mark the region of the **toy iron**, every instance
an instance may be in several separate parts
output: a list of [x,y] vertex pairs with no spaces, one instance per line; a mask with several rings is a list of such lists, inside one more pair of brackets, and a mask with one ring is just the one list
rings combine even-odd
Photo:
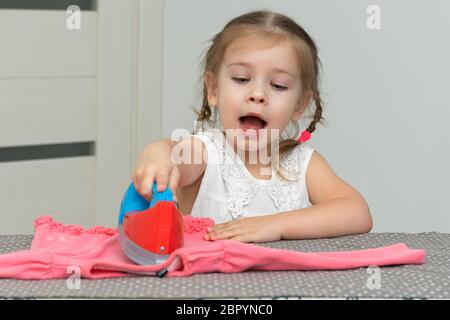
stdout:
[[167,189],[161,192],[157,192],[156,183],[153,184],[152,202],[148,201],[137,192],[132,183],[131,183],[122,200],[118,224],[119,240],[123,252],[134,262],[141,265],[152,265],[159,264],[165,261],[173,251],[183,246],[184,242],[184,233],[183,216],[175,204],[171,190]]

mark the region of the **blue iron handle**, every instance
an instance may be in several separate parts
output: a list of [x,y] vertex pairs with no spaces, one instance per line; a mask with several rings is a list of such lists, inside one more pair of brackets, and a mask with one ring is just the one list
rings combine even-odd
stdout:
[[152,198],[150,202],[148,201],[136,191],[133,183],[131,183],[126,192],[121,202],[121,206],[120,211],[118,223],[121,225],[126,213],[132,211],[142,211],[152,207],[159,201],[174,201],[172,191],[168,188],[161,192],[157,191],[157,184],[158,183],[154,182],[152,188]]

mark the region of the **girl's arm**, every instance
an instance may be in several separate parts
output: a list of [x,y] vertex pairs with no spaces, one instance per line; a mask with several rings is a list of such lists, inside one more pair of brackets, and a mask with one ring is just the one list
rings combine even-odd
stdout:
[[[161,191],[167,187],[171,188],[175,196],[177,188],[187,186],[195,182],[203,173],[206,167],[207,155],[206,148],[201,140],[193,137],[185,137],[179,142],[169,139],[165,139],[152,143],[143,150],[138,160],[133,173],[133,180],[136,190],[148,200],[151,200],[151,188],[153,182],[157,182],[158,190]],[[202,161],[193,161],[199,158],[199,154]]]
[[306,180],[310,201],[312,205],[311,207],[269,215],[245,218],[216,225],[210,228],[204,239],[208,240],[231,239],[246,242],[265,242],[283,239],[300,239],[332,237],[370,232],[372,225],[372,220],[369,208],[366,202],[359,192],[337,176],[322,156],[314,151],[309,163],[306,175]]
[[371,214],[367,203],[360,193],[355,189],[336,175],[326,161],[316,150],[311,157],[306,175],[306,179],[310,202],[314,205],[307,208],[286,212],[278,213],[277,219],[280,224],[281,232],[282,239],[315,238],[332,237],[345,235],[365,233],[371,231],[373,224]]
[[207,156],[206,147],[201,140],[193,137],[185,137],[178,143],[173,144],[172,153],[172,161],[177,164],[177,167],[180,173],[180,179],[177,187],[182,187],[190,185],[197,181],[204,172],[207,164]]

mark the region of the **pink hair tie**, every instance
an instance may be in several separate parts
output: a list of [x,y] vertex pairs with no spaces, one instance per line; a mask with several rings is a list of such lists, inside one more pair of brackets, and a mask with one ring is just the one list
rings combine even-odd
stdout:
[[311,137],[311,133],[309,131],[305,130],[301,133],[301,136],[296,140],[302,143],[308,141]]

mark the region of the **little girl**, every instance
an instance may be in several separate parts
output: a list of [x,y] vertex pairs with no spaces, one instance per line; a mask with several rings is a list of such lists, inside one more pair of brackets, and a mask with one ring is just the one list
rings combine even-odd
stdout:
[[[197,118],[197,126],[192,135],[178,142],[167,139],[151,144],[143,151],[133,173],[134,186],[139,193],[150,200],[152,183],[157,182],[158,192],[170,187],[178,202],[179,208],[184,214],[211,218],[217,223],[206,233],[205,240],[230,239],[246,242],[264,242],[285,239],[299,239],[332,237],[369,232],[372,227],[372,219],[367,203],[359,192],[335,174],[321,154],[304,144],[322,118],[322,107],[319,92],[319,59],[316,45],[307,32],[291,19],[283,15],[268,11],[255,11],[238,17],[229,22],[214,38],[204,58],[203,83],[203,102]],[[313,100],[315,104],[315,114],[307,129],[299,135],[299,122],[305,110]],[[292,126],[296,131],[289,133]]]

